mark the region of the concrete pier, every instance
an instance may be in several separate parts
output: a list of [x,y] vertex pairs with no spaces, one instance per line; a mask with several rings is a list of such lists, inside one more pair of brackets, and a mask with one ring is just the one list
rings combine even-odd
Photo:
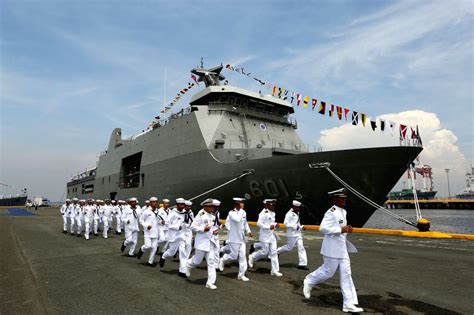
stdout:
[[[256,314],[341,314],[342,302],[338,276],[314,289],[310,300],[303,299],[302,282],[308,271],[296,269],[297,261],[296,251],[280,256],[282,278],[270,277],[270,262],[260,261],[246,272],[251,281],[247,283],[236,281],[237,265],[229,266],[217,276],[218,291],[205,289],[206,268],[195,269],[188,280],[177,277],[178,262],[167,261],[165,267],[150,268],[145,266],[147,254],[139,261],[135,258],[124,257],[119,250],[123,237],[110,232],[109,239],[93,236],[88,242],[83,238],[62,234],[62,221],[58,209],[41,209],[35,215],[24,216],[0,209],[0,314],[40,314],[130,313],[225,314],[229,313]],[[349,236],[360,252],[351,256],[353,278],[357,288],[360,304],[369,314],[472,314],[474,295],[472,284],[474,280],[474,241],[463,239],[430,239],[388,235],[358,234]],[[306,231],[304,237],[311,272],[323,262],[319,253],[322,237],[317,231]],[[284,231],[280,232],[282,239],[278,245],[285,243]],[[259,233],[252,227],[256,240]],[[140,232],[139,245],[144,242]]]

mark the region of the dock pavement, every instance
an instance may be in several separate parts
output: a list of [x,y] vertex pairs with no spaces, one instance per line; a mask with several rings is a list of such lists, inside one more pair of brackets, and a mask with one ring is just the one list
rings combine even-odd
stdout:
[[[112,233],[109,239],[92,236],[90,240],[62,234],[62,221],[58,208],[39,208],[38,212],[30,211],[33,215],[23,215],[19,212],[0,209],[0,314],[92,314],[125,313],[226,314],[230,313],[249,314],[341,314],[342,302],[338,275],[313,289],[311,300],[306,300],[301,292],[304,276],[322,263],[320,252],[322,236],[317,230],[304,232],[304,243],[307,251],[310,271],[297,270],[297,251],[280,255],[280,270],[284,275],[280,278],[270,276],[270,262],[260,261],[246,273],[250,280],[246,283],[236,280],[238,265],[227,266],[224,272],[217,274],[217,291],[205,289],[206,267],[194,269],[189,280],[177,277],[178,261],[167,261],[164,268],[145,266],[147,254],[140,260],[123,256],[119,249],[124,237]],[[379,314],[473,314],[474,310],[474,241],[463,239],[437,239],[415,238],[394,235],[354,234],[349,236],[360,252],[351,256],[352,272],[359,298],[359,303],[366,313]],[[284,231],[280,231],[280,245],[285,243]],[[256,241],[259,232],[252,226]],[[143,241],[143,236],[139,235],[139,246]]]

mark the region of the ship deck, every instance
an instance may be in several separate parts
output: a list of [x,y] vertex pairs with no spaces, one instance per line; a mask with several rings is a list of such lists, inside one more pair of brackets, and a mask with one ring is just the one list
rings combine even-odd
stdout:
[[[230,266],[217,275],[217,291],[205,290],[206,272],[205,267],[194,270],[190,279],[177,278],[177,262],[168,261],[163,269],[144,267],[146,253],[139,264],[136,259],[122,256],[119,249],[123,237],[113,234],[107,239],[93,237],[89,240],[62,234],[62,221],[57,208],[42,208],[34,215],[13,215],[20,212],[3,211],[0,217],[0,288],[0,314],[27,313],[69,313],[73,314],[96,313],[218,313],[305,314],[341,314],[341,298],[338,276],[314,289],[310,300],[305,300],[302,294],[302,281],[308,272],[296,269],[297,257],[296,251],[280,256],[282,279],[269,276],[270,262],[260,261],[246,273],[251,282],[245,283],[236,280],[237,266]],[[360,305],[368,312],[377,314],[386,313],[437,313],[441,314],[472,313],[473,289],[474,241],[455,239],[420,239],[389,235],[352,234],[351,241],[359,248],[359,253],[351,256],[353,277],[358,291]],[[318,267],[323,260],[319,253],[322,237],[317,231],[306,231],[304,237],[310,269]],[[140,234],[139,245],[144,241]],[[281,245],[286,240],[282,237]]]

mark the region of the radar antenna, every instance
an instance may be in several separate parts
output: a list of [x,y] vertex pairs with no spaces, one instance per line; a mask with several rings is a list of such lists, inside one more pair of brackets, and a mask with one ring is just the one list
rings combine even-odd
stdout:
[[203,68],[203,58],[201,58],[201,67],[192,69],[191,72],[192,73],[198,76],[198,77],[197,81],[202,82],[207,86],[205,87],[212,86],[219,86],[221,81],[225,80],[225,77],[220,73],[223,69],[223,65],[218,66],[207,69]]

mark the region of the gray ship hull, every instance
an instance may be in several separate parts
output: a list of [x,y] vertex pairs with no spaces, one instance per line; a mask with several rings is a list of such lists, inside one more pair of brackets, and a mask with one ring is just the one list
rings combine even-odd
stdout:
[[[333,171],[357,190],[379,204],[383,204],[387,198],[386,196],[406,170],[407,164],[414,160],[423,149],[419,147],[388,147],[333,151],[276,156],[227,164],[219,163],[205,150],[179,156],[142,166],[142,171],[148,175],[142,187],[121,189],[117,184],[114,190],[109,184],[107,189],[101,189],[102,185],[96,182],[94,194],[75,193],[80,198],[99,198],[112,197],[116,199],[125,199],[133,196],[143,201],[151,196],[173,199],[178,197],[191,198],[222,184],[242,174],[244,170],[253,169],[254,173],[246,176],[193,201],[197,204],[209,196],[223,201],[221,209],[222,217],[226,217],[227,211],[232,208],[232,197],[243,196],[247,197],[246,208],[249,221],[256,221],[262,208],[262,199],[267,198],[278,198],[276,210],[277,221],[282,222],[292,200],[296,198],[300,199],[307,207],[301,218],[302,224],[319,224],[325,212],[331,205],[326,192],[342,187],[325,169],[310,169],[308,163],[329,162]],[[375,209],[362,202],[356,196],[348,195],[348,222],[357,227],[363,226],[373,213]]]

